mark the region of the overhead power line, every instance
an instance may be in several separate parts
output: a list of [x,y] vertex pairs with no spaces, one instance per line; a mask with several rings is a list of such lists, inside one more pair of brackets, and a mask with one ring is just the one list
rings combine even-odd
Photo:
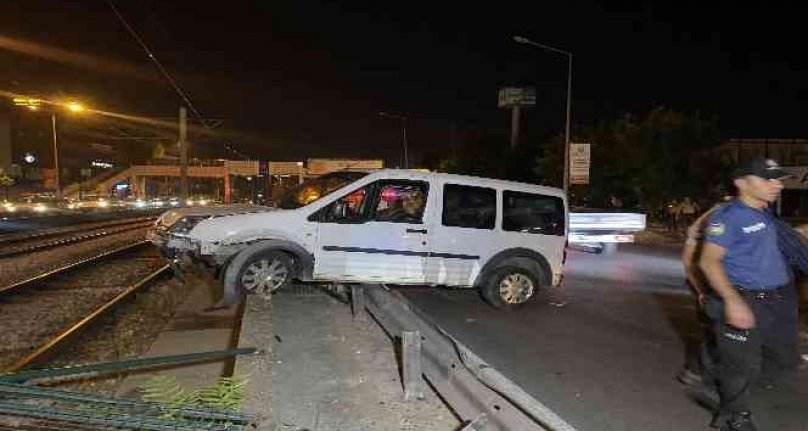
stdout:
[[[133,27],[128,22],[115,5],[112,0],[106,0],[108,4],[121,23],[135,40],[164,77],[172,88],[182,99],[191,112],[200,122],[205,129],[212,129],[205,120],[199,110],[194,106],[189,95],[180,85],[177,81],[161,63],[149,47]],[[225,141],[224,148],[230,151],[234,154],[245,159],[250,159],[248,157],[233,147],[232,143]]]

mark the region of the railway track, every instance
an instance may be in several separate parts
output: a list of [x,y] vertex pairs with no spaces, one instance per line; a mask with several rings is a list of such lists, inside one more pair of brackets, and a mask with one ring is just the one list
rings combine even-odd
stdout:
[[57,229],[25,235],[0,236],[0,258],[9,258],[47,250],[135,230],[149,227],[153,223],[154,217],[144,217],[140,218],[95,224],[67,229]]
[[33,365],[41,365],[61,346],[69,341],[73,336],[122,303],[134,293],[148,286],[169,272],[169,268],[149,243],[144,241],[116,249],[48,272],[8,286],[0,287],[0,327],[4,328],[0,335],[0,373],[14,372]]

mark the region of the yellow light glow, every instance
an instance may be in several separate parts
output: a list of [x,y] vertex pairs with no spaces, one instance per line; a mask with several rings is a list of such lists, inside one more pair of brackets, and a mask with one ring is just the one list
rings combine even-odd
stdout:
[[32,105],[27,105],[27,108],[32,111],[36,111],[40,108],[38,106]]
[[84,108],[80,103],[73,101],[67,103],[67,108],[72,112],[76,113],[80,112],[84,110]]

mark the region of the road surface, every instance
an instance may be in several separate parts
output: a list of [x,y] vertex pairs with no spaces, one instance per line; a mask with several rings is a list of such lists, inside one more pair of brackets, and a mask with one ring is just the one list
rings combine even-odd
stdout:
[[[484,304],[475,291],[424,288],[402,289],[406,296],[437,323],[534,396],[582,431],[629,430],[648,431],[709,429],[710,413],[687,397],[674,377],[684,362],[685,350],[697,334],[693,303],[686,288],[677,250],[632,246],[610,256],[573,251],[569,257],[563,290],[544,291],[531,303],[513,312],[498,311]],[[797,379],[769,390],[759,389],[765,395],[753,413],[761,430],[805,430],[808,425],[808,371],[802,371]]]

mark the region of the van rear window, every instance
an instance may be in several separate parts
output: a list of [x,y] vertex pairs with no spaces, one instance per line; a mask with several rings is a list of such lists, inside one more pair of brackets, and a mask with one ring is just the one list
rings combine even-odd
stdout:
[[565,214],[563,201],[560,197],[512,191],[504,191],[503,196],[503,217],[502,226],[503,230],[509,231],[548,235],[563,236],[565,232]]
[[446,184],[443,193],[443,205],[442,224],[446,226],[479,229],[494,229],[496,216],[496,190],[488,188]]

